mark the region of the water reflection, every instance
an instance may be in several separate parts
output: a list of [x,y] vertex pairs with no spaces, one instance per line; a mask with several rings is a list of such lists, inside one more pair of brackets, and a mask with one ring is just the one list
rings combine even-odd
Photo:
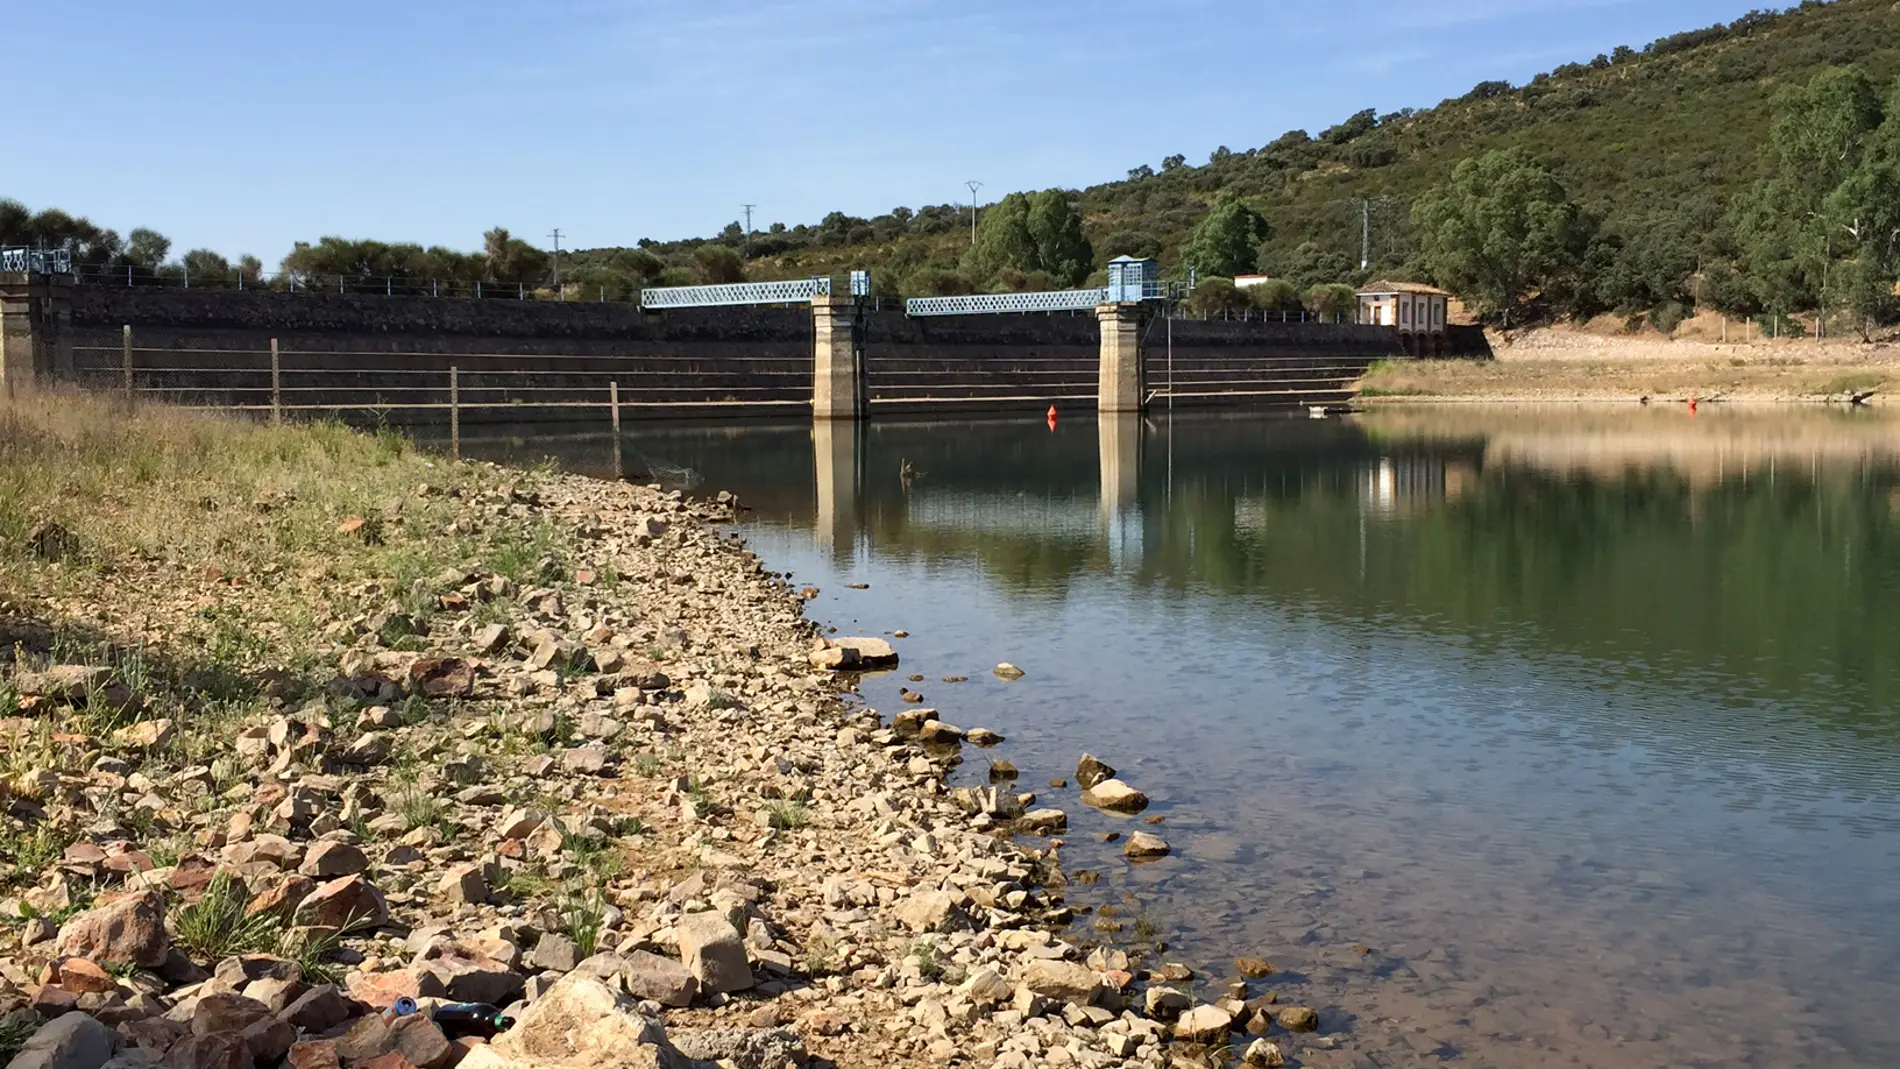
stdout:
[[[1900,1063],[1890,1010],[1900,991],[1900,472],[1900,421],[1873,413],[1703,409],[1693,421],[1682,410],[1388,410],[1350,421],[1214,416],[837,427],[641,428],[629,441],[666,464],[698,470],[754,507],[747,534],[766,559],[825,590],[811,612],[846,629],[913,632],[901,646],[910,671],[972,676],[968,685],[920,685],[949,720],[1000,729],[1027,785],[1068,774],[1080,749],[1104,754],[1153,797],[1176,856],[1133,871],[1097,835],[1119,826],[1060,790],[1043,793],[1074,820],[1064,862],[1108,874],[1076,899],[1111,904],[1129,892],[1175,936],[1175,952],[1220,977],[1235,953],[1262,952],[1303,982],[1287,989],[1353,1015],[1348,1046],[1389,1064],[1448,1057],[1467,1065],[1855,1065]],[[569,465],[598,471],[608,451],[557,448]],[[866,683],[872,704],[897,708],[895,679]],[[1003,659],[1031,674],[1006,686],[984,672]]]

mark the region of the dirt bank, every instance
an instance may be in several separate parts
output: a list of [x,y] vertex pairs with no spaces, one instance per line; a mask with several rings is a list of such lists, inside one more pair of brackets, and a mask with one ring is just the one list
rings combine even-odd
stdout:
[[1485,361],[1443,360],[1381,362],[1361,380],[1362,397],[1369,401],[1397,398],[1413,401],[1634,401],[1641,398],[1810,402],[1842,401],[1868,393],[1874,401],[1900,383],[1900,345],[1834,341],[1737,341],[1667,340],[1654,335],[1617,337],[1566,329],[1546,328],[1507,335],[1493,331],[1489,336],[1496,359]]
[[[1229,1046],[1266,1065],[1302,1047],[1322,1065],[1336,1044],[1306,1007],[1279,1005],[1239,974],[1195,995],[1187,971],[1125,950],[1069,942],[1057,847],[1065,815],[1022,795],[1000,765],[992,788],[950,790],[943,777],[979,732],[942,725],[928,709],[886,716],[842,700],[857,656],[879,657],[879,641],[826,649],[798,594],[720,527],[733,508],[634,486],[433,460],[396,439],[329,427],[269,428],[59,396],[0,406],[0,704],[7,808],[0,840],[0,1042],[20,1050],[12,1069],[174,1066],[419,1069],[529,1065],[1151,1065]],[[515,1021],[492,1045],[442,1032],[429,1014],[444,999],[505,1006]],[[403,997],[422,1005],[411,1018],[384,1012]],[[1093,797],[1140,801],[1108,782]]]

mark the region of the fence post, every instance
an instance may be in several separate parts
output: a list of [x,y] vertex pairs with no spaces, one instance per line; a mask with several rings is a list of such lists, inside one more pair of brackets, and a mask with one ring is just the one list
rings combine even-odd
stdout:
[[611,418],[613,433],[613,453],[614,475],[617,480],[623,477],[620,404],[617,382],[610,382],[610,396]]
[[131,401],[135,396],[134,373],[134,362],[132,346],[132,327],[127,323],[122,328],[123,386],[127,401]]
[[270,340],[272,412],[272,424],[281,423],[282,417],[281,392],[281,365],[278,339],[274,337]]
[[525,283],[522,282],[518,282],[518,300],[525,300]]
[[450,371],[449,387],[450,395],[451,440],[451,452],[454,459],[460,460],[459,380],[459,368],[451,366]]

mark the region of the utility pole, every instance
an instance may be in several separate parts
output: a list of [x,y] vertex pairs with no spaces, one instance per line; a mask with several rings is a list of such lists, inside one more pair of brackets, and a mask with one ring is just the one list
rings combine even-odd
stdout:
[[1362,254],[1361,271],[1365,271],[1369,266],[1370,235],[1369,212],[1369,199],[1362,198]]
[[559,260],[561,231],[557,226],[550,235],[553,241],[553,281],[561,300],[564,300],[564,290],[561,286],[560,279],[560,264]]
[[976,244],[977,217],[977,192],[984,184],[979,181],[971,180],[964,184],[969,188],[972,200],[971,239],[972,246]]
[[752,213],[757,204],[747,203],[742,205],[745,218],[745,228],[743,241],[744,257],[750,259],[750,237],[753,229],[752,224]]

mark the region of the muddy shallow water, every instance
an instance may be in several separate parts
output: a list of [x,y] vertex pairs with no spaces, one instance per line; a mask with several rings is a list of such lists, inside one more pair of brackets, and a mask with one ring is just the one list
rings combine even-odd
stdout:
[[[660,426],[629,431],[621,463],[734,491],[753,509],[743,531],[767,562],[822,590],[809,613],[846,631],[905,631],[903,673],[865,680],[866,700],[890,713],[910,685],[953,724],[999,730],[1008,742],[968,757],[960,775],[978,782],[990,757],[1008,758],[1040,800],[1070,812],[1064,867],[1104,874],[1072,895],[1164,933],[1170,954],[1220,979],[1240,953],[1270,957],[1290,992],[1323,1006],[1323,1025],[1364,1065],[1847,1066],[1900,1064],[1900,535],[1900,421],[1873,413],[1545,408],[1384,409],[1345,421],[1210,415],[1176,419],[873,423],[863,428]],[[1151,796],[1174,856],[1132,869],[1099,833],[1142,826],[1091,811],[1047,780],[1070,776],[1083,749],[1100,755]],[[523,427],[464,446],[497,459],[553,456],[582,472],[611,470],[609,443]],[[1007,684],[988,671],[1007,659],[1028,674]]]

